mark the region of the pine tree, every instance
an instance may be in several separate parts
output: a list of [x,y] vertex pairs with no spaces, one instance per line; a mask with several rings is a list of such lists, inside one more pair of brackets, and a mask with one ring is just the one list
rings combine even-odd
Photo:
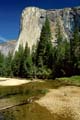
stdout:
[[22,67],[23,55],[23,51],[24,51],[22,46],[20,44],[19,48],[18,52],[17,50],[12,60],[12,66],[11,64],[13,75],[17,77],[21,77],[22,73],[21,75]]
[[64,39],[63,37],[59,23],[58,21],[57,23],[56,36],[57,38],[56,43],[57,43],[55,47],[54,48],[54,53],[53,51],[54,55],[53,70],[53,71],[55,75],[55,76],[59,77],[65,75],[67,75],[70,67],[69,68],[70,65],[68,61],[69,61],[70,53],[70,49],[69,40]]
[[44,75],[46,78],[47,74],[49,76],[48,74],[51,74],[52,60],[52,44],[51,40],[52,36],[51,35],[50,24],[48,19],[46,16],[46,20],[45,23],[42,28],[40,39],[39,43],[38,44],[37,48],[36,52],[37,50],[36,57],[36,65],[38,68],[37,76],[40,77],[44,78]]
[[76,27],[73,34],[72,45],[72,60],[74,65],[75,73],[79,73],[80,69],[80,34],[79,29],[80,28]]
[[62,44],[63,38],[61,30],[61,27],[59,23],[59,20],[57,18],[56,30],[56,35],[57,41],[56,42],[58,46],[61,44]]
[[52,47],[51,36],[50,24],[48,19],[46,16],[46,20],[41,32],[40,40],[38,44],[37,51],[37,58],[36,56],[37,60],[36,58],[37,66],[39,67],[43,67],[44,65],[49,67],[49,63],[51,51]]
[[12,77],[13,76],[11,67],[12,57],[12,52],[11,54],[9,51],[8,56],[5,57],[5,64],[4,62],[5,66],[5,76],[10,77]]
[[71,53],[73,58],[72,59],[74,58],[76,53],[75,52],[75,51],[80,44],[80,40],[79,29],[77,27],[74,29],[73,38],[71,41]]
[[0,52],[0,76],[4,76],[5,74],[5,70],[4,59],[5,59],[3,54]]
[[32,58],[30,54],[30,49],[28,48],[28,44],[26,42],[26,46],[24,50],[23,56],[22,69],[22,76],[25,77],[31,77],[32,75]]

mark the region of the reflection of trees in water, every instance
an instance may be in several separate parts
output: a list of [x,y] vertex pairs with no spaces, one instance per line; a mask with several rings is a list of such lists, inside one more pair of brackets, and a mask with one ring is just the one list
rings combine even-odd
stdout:
[[4,116],[0,113],[0,120],[4,120]]

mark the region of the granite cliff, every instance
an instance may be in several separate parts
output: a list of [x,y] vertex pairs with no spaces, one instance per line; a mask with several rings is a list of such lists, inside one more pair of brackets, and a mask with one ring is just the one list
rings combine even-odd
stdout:
[[77,26],[80,28],[80,7],[71,8],[57,9],[46,10],[34,7],[27,7],[29,8],[25,8],[22,13],[20,27],[20,32],[18,40],[15,45],[14,50],[13,49],[14,53],[18,50],[19,46],[19,45],[23,45],[24,48],[26,44],[27,41],[29,47],[30,47],[31,50],[32,48],[32,46],[36,44],[40,37],[41,30],[46,18],[46,16],[49,18],[50,22],[51,29],[52,35],[52,40],[53,44],[55,44],[56,38],[56,33],[57,23],[59,24],[61,31],[62,34],[65,40],[65,38],[67,39],[71,38],[74,30],[74,27]]
[[21,30],[19,37],[15,50],[15,51],[19,49],[18,48],[20,44],[23,45],[24,48],[27,41],[28,45],[30,48],[31,49],[34,44],[36,44],[40,37],[41,30],[43,25],[45,21],[46,15],[49,18],[51,27],[52,37],[52,42],[55,43],[56,39],[56,34],[57,22],[59,25],[61,30],[62,36],[63,34],[64,39],[68,39],[71,38],[74,30],[75,25],[76,26],[80,27],[80,7],[70,8],[59,9],[45,10],[34,7],[27,7],[29,8],[25,8],[22,13],[21,21],[20,32]]

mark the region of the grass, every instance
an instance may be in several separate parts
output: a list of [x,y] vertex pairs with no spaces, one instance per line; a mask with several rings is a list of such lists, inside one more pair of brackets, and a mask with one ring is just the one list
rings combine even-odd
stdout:
[[[0,87],[0,105],[4,103],[5,103],[4,106],[12,104],[14,105],[15,104],[25,100],[31,97],[34,97],[35,99],[35,100],[40,98],[46,94],[49,90],[47,89],[53,89],[53,88],[57,89],[59,87],[70,85],[80,86],[80,76],[73,76],[69,78],[65,77],[66,78],[58,78],[55,80],[46,80],[43,82],[33,82],[22,85],[15,87],[16,86],[7,87],[9,86],[4,87]],[[14,107],[10,109],[5,110],[1,112],[1,115],[5,117],[4,118],[3,120],[73,120],[71,116],[69,115],[66,116],[66,117],[63,115],[59,115],[51,114],[45,107],[41,107],[41,106],[34,102],[33,103],[20,106]]]
[[68,84],[69,85],[80,86],[80,76],[73,76],[69,77],[57,78],[57,80],[59,80]]
[[70,85],[80,86],[80,76],[74,76],[70,77],[57,78],[54,80],[46,80],[43,82],[32,82],[22,85],[16,86],[18,87],[14,86],[4,86],[0,87],[0,99],[5,98],[7,98],[11,96],[22,95],[32,96],[45,95],[48,91],[48,89],[58,88],[58,87]]
[[10,87],[0,87],[0,99],[6,98],[19,95],[25,95],[29,97],[33,96],[37,96],[40,95],[38,96],[45,94],[47,92],[47,88],[42,86],[44,86],[44,85],[40,83],[36,82],[34,83],[30,83],[23,85],[22,85],[15,87],[16,86]]

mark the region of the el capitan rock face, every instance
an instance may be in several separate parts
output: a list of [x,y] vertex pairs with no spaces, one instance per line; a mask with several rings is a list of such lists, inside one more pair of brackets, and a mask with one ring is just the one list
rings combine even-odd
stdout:
[[42,27],[45,21],[46,15],[46,10],[41,9],[34,7],[30,7],[23,10],[25,11],[22,12],[21,23],[21,30],[18,41],[16,47],[15,51],[16,50],[18,50],[19,45],[23,45],[24,48],[26,44],[27,41],[29,48],[30,46],[30,50],[34,44],[35,45],[38,40],[39,40]]
[[52,37],[52,42],[54,43],[56,39],[56,35],[57,21],[60,26],[61,30],[61,31],[64,37],[64,39],[68,39],[73,36],[72,35],[72,34],[74,30],[74,26],[76,25],[77,27],[77,24],[80,28],[80,7],[72,8],[59,9],[45,10],[34,7],[27,7],[29,8],[25,8],[22,13],[21,22],[21,30],[18,41],[16,46],[15,51],[18,50],[20,44],[24,46],[22,47],[25,47],[27,41],[29,48],[30,46],[30,50],[34,44],[36,44],[40,37],[41,30],[46,18],[46,16],[49,18],[51,27]]
[[[13,47],[14,54],[17,49],[18,51],[19,45],[23,45],[24,49],[27,41],[29,47],[30,47],[31,50],[32,48],[33,47],[31,46],[36,45],[37,41],[40,39],[40,35],[42,27],[43,26],[45,22],[46,16],[49,18],[51,28],[52,36],[52,41],[54,45],[56,40],[56,36],[57,22],[59,25],[61,30],[62,36],[63,34],[64,39],[70,39],[72,36],[74,29],[75,26],[78,26],[80,29],[80,7],[71,8],[57,9],[46,10],[34,7],[27,7],[29,8],[25,8],[22,13],[21,19],[20,32],[19,37],[17,42],[16,40],[15,47],[13,44],[12,48]],[[7,50],[10,51],[10,49]],[[9,48],[11,48],[10,46]]]

